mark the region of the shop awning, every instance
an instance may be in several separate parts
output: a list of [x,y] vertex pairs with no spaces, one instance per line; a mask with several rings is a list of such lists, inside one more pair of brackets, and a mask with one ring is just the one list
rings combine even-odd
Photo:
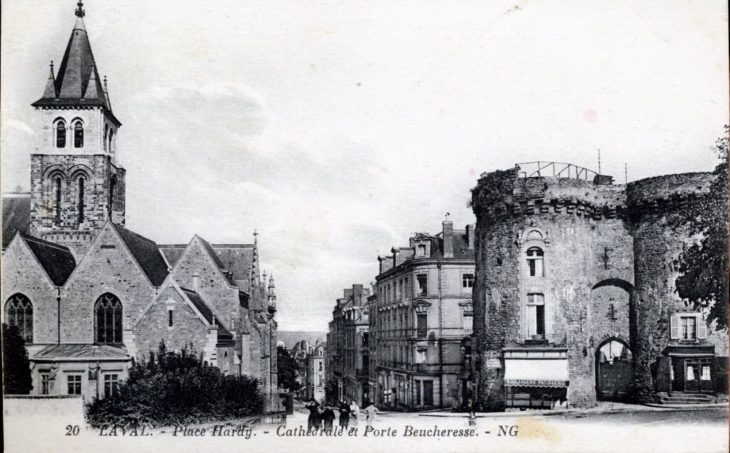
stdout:
[[504,385],[508,387],[567,387],[569,383],[569,371],[567,359],[505,359],[505,366]]

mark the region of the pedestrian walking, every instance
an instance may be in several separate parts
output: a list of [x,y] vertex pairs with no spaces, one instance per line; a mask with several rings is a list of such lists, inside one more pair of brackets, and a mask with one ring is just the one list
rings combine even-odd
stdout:
[[322,418],[324,422],[324,431],[327,433],[331,433],[333,429],[333,423],[336,417],[334,412],[332,408],[328,406],[326,406],[322,414]]
[[308,430],[318,429],[319,421],[319,404],[315,400],[311,400],[309,403],[305,404],[305,408],[309,409],[308,424]]
[[356,427],[358,424],[358,419],[360,415],[360,409],[356,402],[354,400],[351,402],[350,409],[350,420],[352,423],[352,425]]
[[379,412],[377,408],[371,403],[367,404],[369,405],[362,411],[366,414],[366,422],[367,426],[372,426],[373,423],[375,419],[377,413]]
[[348,405],[343,401],[342,401],[339,408],[339,426],[343,428],[347,428],[349,423],[350,415],[350,409]]

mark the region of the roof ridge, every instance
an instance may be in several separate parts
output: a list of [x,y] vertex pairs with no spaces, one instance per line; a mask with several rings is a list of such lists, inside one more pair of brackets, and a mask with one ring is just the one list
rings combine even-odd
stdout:
[[111,223],[114,227],[122,230],[123,231],[131,234],[138,238],[153,244],[157,245],[158,244],[154,241],[140,234],[125,228],[115,223],[111,222]]
[[32,241],[37,243],[43,245],[49,246],[66,252],[71,253],[70,249],[65,246],[47,241],[31,236],[21,232],[17,232],[23,239]]

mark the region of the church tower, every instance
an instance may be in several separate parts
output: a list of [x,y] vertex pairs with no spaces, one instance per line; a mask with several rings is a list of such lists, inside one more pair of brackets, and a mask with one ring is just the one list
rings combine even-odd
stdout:
[[37,110],[36,129],[37,140],[35,152],[31,156],[31,210],[30,235],[69,247],[77,257],[83,254],[107,220],[120,224],[125,223],[125,171],[118,161],[116,142],[118,130],[121,124],[112,111],[105,77],[103,84],[99,75],[83,20],[85,12],[80,0],[75,12],[76,22],[58,71],[54,74],[53,61],[43,97],[31,105]]

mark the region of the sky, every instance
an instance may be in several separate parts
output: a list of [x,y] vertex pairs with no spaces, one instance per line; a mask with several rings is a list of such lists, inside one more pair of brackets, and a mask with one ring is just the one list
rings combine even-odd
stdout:
[[[413,232],[439,233],[446,212],[458,229],[476,220],[467,204],[480,173],[513,167],[517,162],[547,161],[566,162],[597,170],[600,149],[602,172],[625,182],[625,164],[629,181],[665,174],[712,170],[718,161],[710,149],[728,122],[727,4],[722,1],[486,1],[184,0],[85,1],[86,24],[99,73],[107,76],[113,111],[123,125],[118,136],[119,159],[127,171],[127,227],[159,243],[188,243],[195,232],[212,243],[251,243],[257,229],[263,268],[276,279],[280,330],[326,330],[336,299],[355,282],[369,286],[378,272],[378,255],[388,255],[393,246],[405,246]],[[3,0],[1,132],[3,192],[29,189],[29,157],[35,143],[33,102],[42,96],[51,59],[58,67],[75,21],[75,0]]]

